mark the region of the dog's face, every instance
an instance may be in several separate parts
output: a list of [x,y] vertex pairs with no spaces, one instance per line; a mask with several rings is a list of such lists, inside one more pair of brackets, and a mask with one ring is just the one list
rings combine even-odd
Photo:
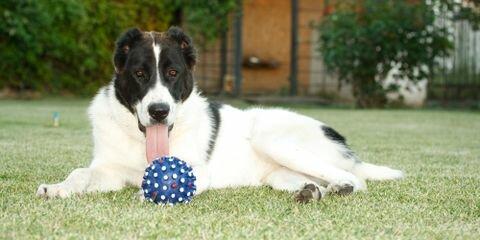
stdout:
[[117,40],[114,56],[115,75],[114,86],[117,99],[130,111],[137,116],[140,128],[143,132],[145,127],[155,124],[163,124],[172,126],[179,105],[187,99],[194,88],[193,75],[193,69],[196,59],[195,52],[190,38],[177,27],[172,27],[166,32],[161,33],[155,32],[144,32],[137,29],[128,30]]

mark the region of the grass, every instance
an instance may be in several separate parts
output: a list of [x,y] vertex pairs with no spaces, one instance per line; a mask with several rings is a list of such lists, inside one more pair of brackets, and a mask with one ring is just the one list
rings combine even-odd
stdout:
[[[363,159],[373,163],[384,164],[406,171],[408,177],[404,181],[392,182],[369,182],[369,191],[345,197],[333,196],[322,201],[304,205],[295,204],[290,193],[274,191],[267,187],[215,190],[197,196],[191,204],[172,207],[159,207],[152,204],[139,202],[134,196],[137,190],[129,188],[119,192],[86,195],[67,199],[44,200],[36,198],[34,194],[39,184],[60,182],[75,168],[89,165],[92,150],[91,133],[85,112],[88,101],[56,99],[37,101],[0,100],[0,239],[25,238],[92,238],[96,239],[115,238],[150,238],[235,239],[239,238],[288,239],[304,238],[309,239],[398,239],[480,239],[480,116],[479,112],[415,110],[364,110],[299,108],[295,110],[328,123],[348,137],[351,145]],[[51,128],[51,116],[54,111],[61,112],[61,127]]]

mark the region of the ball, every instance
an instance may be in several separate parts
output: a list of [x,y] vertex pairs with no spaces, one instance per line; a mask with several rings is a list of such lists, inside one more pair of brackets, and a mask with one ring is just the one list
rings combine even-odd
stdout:
[[192,168],[185,162],[175,157],[169,156],[156,159],[146,168],[142,184],[142,189],[146,200],[159,204],[169,204],[171,205],[179,203],[188,203],[196,193],[196,187],[195,182],[196,178],[193,173]]

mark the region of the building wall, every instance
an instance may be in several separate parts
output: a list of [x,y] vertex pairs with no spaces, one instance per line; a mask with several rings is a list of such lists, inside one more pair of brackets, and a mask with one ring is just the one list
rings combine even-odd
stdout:
[[[243,83],[243,94],[271,94],[288,92],[289,86],[291,35],[291,0],[243,0],[242,37],[243,57],[256,56],[262,60],[278,62],[278,68],[253,68],[242,67]],[[318,85],[320,74],[311,75],[313,44],[317,40],[312,38],[314,31],[311,26],[313,22],[318,22],[322,14],[323,0],[299,0],[299,61],[298,92],[302,95],[317,93],[309,89],[314,85]],[[216,93],[221,90],[220,67],[220,45],[218,41],[208,45],[207,48],[199,48],[199,60],[197,64],[195,74],[198,85],[205,93]],[[224,90],[229,92],[234,81],[233,72],[233,26],[231,25],[228,35],[228,49],[227,60],[228,70],[224,80]]]
[[[322,58],[321,53],[317,49],[316,44],[312,44],[310,45],[311,58],[309,58],[310,65],[308,83],[308,95],[329,97],[334,98],[338,100],[346,102],[351,102],[355,100],[352,93],[352,85],[345,83],[340,83],[337,76],[327,71]],[[319,31],[313,31],[311,35],[311,39],[312,43],[314,43],[319,37]]]
[[298,38],[299,42],[298,56],[298,66],[299,70],[298,77],[298,93],[301,95],[318,95],[319,91],[312,91],[312,89],[324,87],[322,84],[326,74],[322,71],[322,65],[317,62],[321,55],[318,53],[316,44],[318,37],[317,31],[312,27],[321,20],[324,9],[324,0],[299,0],[299,14],[298,19],[299,23],[298,30],[299,34]]
[[291,39],[290,41],[291,21],[291,15],[290,0],[243,0],[243,27],[242,36],[243,54],[244,58],[251,56],[255,56],[263,60],[273,60],[279,63],[278,68],[272,69],[251,69],[243,67],[242,71],[243,75],[243,90],[244,94],[254,94],[279,92],[283,89],[288,89],[289,64]]
[[[289,86],[290,65],[291,31],[291,0],[244,0],[243,9],[243,50],[245,58],[253,54],[261,59],[278,61],[279,65],[278,69],[252,69],[244,68],[242,72],[244,80],[243,88],[245,93],[273,93],[288,92]],[[323,0],[301,0],[299,3],[299,27],[298,31],[299,49],[298,48],[299,60],[298,91],[300,95],[306,95],[310,94],[311,80],[312,44],[317,40],[312,38],[314,31],[312,27],[313,23],[317,22],[321,19],[323,8]],[[321,75],[318,74],[312,77],[318,77]]]

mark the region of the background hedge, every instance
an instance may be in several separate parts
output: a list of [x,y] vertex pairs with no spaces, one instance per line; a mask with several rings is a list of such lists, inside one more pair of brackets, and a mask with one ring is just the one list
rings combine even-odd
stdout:
[[132,0],[123,1],[99,0],[76,1],[70,0],[2,0],[0,8],[1,17],[0,24],[0,51],[2,62],[0,66],[0,87],[8,87],[15,90],[36,90],[57,93],[63,91],[82,94],[88,94],[94,92],[102,84],[109,81],[113,72],[111,57],[114,41],[120,33],[129,27],[136,26],[147,29],[165,30],[170,20],[171,14],[164,1]]
[[[183,24],[183,18],[187,21],[195,21],[191,28],[194,32],[205,33],[204,39],[211,39],[219,29],[225,25],[226,15],[235,5],[235,0],[188,1],[184,0],[159,0],[155,1],[147,0],[0,0],[0,89],[7,87],[15,91],[31,90],[56,94],[61,93],[69,93],[87,95],[94,93],[101,85],[109,81],[112,77],[113,69],[111,58],[115,40],[121,32],[130,27],[136,26],[146,30],[164,31],[172,24]],[[210,17],[199,17],[206,14]]]

